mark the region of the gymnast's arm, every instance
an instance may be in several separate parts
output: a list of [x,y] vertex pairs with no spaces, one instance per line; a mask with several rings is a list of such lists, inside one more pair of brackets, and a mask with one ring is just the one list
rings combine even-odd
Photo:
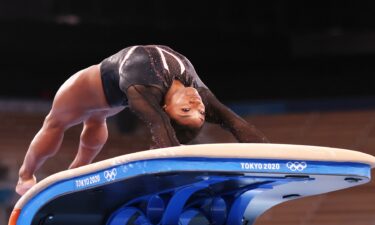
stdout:
[[152,137],[154,144],[153,148],[160,148],[180,145],[179,141],[177,140],[175,132],[171,125],[169,118],[159,105],[162,100],[162,95],[159,89],[151,86],[133,85],[128,88],[126,92],[128,99],[130,109],[139,117],[145,122],[150,129]]
[[253,126],[232,111],[218,100],[210,90],[205,88],[200,88],[202,89],[198,90],[206,108],[206,121],[209,122],[219,124],[225,129],[229,130],[235,137],[239,142],[250,143],[267,143],[269,142],[265,135],[263,134]]

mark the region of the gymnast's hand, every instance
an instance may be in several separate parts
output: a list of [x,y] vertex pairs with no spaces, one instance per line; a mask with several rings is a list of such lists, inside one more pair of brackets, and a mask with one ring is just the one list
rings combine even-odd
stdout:
[[15,188],[16,192],[20,195],[23,195],[33,186],[37,183],[36,177],[34,175],[29,179],[23,179],[20,177],[17,184],[16,189]]

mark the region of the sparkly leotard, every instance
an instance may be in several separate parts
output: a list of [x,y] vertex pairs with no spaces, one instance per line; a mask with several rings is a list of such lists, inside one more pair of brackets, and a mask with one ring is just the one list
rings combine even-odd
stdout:
[[166,46],[156,45],[148,45],[146,46],[133,46],[126,48],[102,61],[100,66],[103,88],[109,105],[113,107],[120,106],[127,106],[141,118],[146,122],[150,129],[156,148],[174,146],[188,142],[197,135],[197,131],[193,131],[177,125],[166,114],[162,108],[164,101],[164,97],[176,78],[186,86],[190,86],[196,88],[205,106],[206,114],[206,121],[219,124],[230,131],[241,142],[261,142],[254,128],[224,105],[215,97],[198,76],[193,66],[187,58]]
[[134,46],[126,48],[102,61],[101,66],[101,73],[104,89],[108,103],[112,106],[127,105],[128,101],[127,90],[130,86],[135,85],[153,86],[159,89],[162,95],[166,93],[172,84],[173,80],[177,79],[182,82],[185,86],[191,86],[197,89],[203,88],[207,88],[200,79],[188,59],[180,54],[165,46],[155,45],[149,46]]

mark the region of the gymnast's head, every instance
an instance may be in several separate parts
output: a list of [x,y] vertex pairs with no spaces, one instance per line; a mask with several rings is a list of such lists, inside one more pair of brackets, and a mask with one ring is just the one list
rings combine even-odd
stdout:
[[163,107],[168,116],[170,117],[173,122],[180,126],[186,127],[193,130],[199,130],[203,125],[205,121],[205,107],[200,96],[198,92],[195,88],[189,87],[184,87],[173,91],[173,93],[166,97],[164,107]]

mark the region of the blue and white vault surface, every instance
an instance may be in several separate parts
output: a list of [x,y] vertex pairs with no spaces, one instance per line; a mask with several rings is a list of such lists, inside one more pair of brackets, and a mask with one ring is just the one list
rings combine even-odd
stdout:
[[234,144],[211,144],[174,147],[140,152],[121,156],[75,169],[64,171],[53,175],[41,181],[31,189],[17,202],[8,225],[60,225],[64,224],[97,225],[150,225],[154,224],[171,225],[199,225],[203,224],[232,225],[253,224],[262,213],[273,206],[289,200],[320,194],[351,187],[369,182],[371,178],[371,170],[375,165],[375,157],[364,153],[349,150],[312,146],[271,144]]

